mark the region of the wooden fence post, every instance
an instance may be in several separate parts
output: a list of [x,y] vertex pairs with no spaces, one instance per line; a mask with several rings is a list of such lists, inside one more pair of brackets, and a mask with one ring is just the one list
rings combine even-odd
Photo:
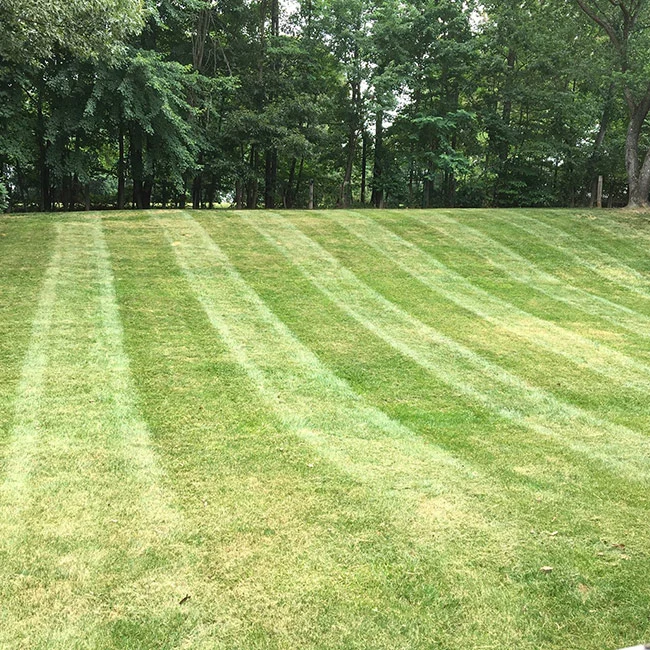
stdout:
[[603,176],[599,174],[598,178],[597,191],[597,206],[598,208],[602,208],[602,204],[603,182]]

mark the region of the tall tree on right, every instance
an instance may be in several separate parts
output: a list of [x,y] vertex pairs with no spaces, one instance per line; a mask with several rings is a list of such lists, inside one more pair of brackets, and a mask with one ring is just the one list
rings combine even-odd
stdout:
[[650,2],[646,0],[576,0],[579,7],[608,37],[620,76],[620,82],[629,118],[625,146],[625,162],[628,180],[628,208],[647,207],[650,193],[650,147],[644,153],[639,150],[643,127],[650,110],[650,61],[647,56],[650,39],[647,32],[647,23],[650,16]]

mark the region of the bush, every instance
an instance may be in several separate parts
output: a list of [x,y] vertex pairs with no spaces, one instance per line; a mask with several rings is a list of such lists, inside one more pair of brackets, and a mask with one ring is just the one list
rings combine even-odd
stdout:
[[0,214],[6,211],[8,207],[9,203],[8,191],[3,183],[0,183]]

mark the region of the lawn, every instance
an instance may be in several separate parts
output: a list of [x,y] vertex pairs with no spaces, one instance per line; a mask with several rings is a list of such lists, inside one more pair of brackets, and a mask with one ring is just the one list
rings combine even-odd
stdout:
[[644,215],[615,212],[512,210],[387,211],[286,212],[170,211],[19,215],[0,217],[0,647],[57,650],[82,648],[295,649],[614,649],[650,639],[650,222]]

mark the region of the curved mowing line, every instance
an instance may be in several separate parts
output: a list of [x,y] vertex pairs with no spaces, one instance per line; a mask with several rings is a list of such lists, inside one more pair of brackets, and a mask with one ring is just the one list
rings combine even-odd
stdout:
[[[527,535],[510,520],[505,525],[498,514],[491,516],[486,511],[501,507],[500,512],[508,512],[500,485],[487,480],[440,448],[427,442],[410,429],[368,404],[343,380],[326,367],[311,350],[301,343],[240,274],[228,257],[199,223],[187,215],[184,219],[156,218],[174,252],[178,264],[211,324],[261,396],[290,432],[308,442],[319,455],[344,472],[365,484],[394,511],[407,539],[412,539],[415,548],[422,544],[427,548],[434,523],[436,554],[451,553],[457,563],[448,562],[442,567],[445,573],[456,574],[470,553],[475,560],[476,547],[471,544],[458,544],[459,535],[468,536],[484,547],[504,548]],[[482,572],[482,582],[496,593],[502,588],[502,573],[487,567]],[[506,620],[513,622],[513,613],[507,602],[494,599],[489,604]],[[471,496],[478,493],[489,494],[490,506],[477,505]],[[465,588],[461,586],[460,600],[466,599]],[[519,593],[516,602],[524,602]]]
[[52,640],[48,647],[75,647],[80,643],[101,647],[104,631],[133,608],[133,602],[147,598],[148,606],[138,611],[143,620],[169,621],[177,615],[177,603],[188,591],[188,558],[185,549],[174,550],[180,533],[179,516],[159,481],[161,473],[150,446],[148,430],[137,411],[114,288],[112,270],[100,220],[57,223],[56,249],[43,286],[16,404],[16,418],[6,476],[0,496],[0,522],[3,562],[0,568],[0,597],[4,602],[0,614],[0,646],[9,634],[13,641],[23,636]]
[[638,252],[640,254],[648,256],[648,248],[643,246],[643,242],[648,242],[650,239],[650,233],[643,227],[647,227],[647,221],[641,225],[624,219],[613,220],[610,214],[610,218],[605,218],[589,213],[585,218],[581,215],[577,215],[580,224],[585,220],[586,225],[597,232],[601,232],[610,237],[615,238],[616,242],[622,245],[627,245],[632,244]]
[[[650,317],[625,306],[566,283],[543,270],[527,259],[478,229],[464,224],[449,215],[438,212],[431,219],[409,212],[407,216],[431,229],[436,231],[483,257],[493,266],[503,271],[511,278],[553,299],[609,322],[639,336],[650,338]],[[440,227],[439,222],[444,224],[445,228]],[[452,233],[454,228],[458,234]]]
[[518,377],[483,358],[468,348],[445,336],[404,311],[362,282],[319,245],[282,217],[260,218],[240,213],[242,219],[247,222],[299,269],[306,278],[335,304],[370,331],[445,383],[502,416],[541,434],[553,437],[573,449],[621,471],[634,481],[649,482],[650,440],[637,432],[601,419],[583,410],[560,401],[551,394],[529,385]]
[[[561,229],[526,215],[516,214],[515,218],[505,219],[497,214],[496,218],[542,240],[553,247],[560,251],[579,265],[588,269],[601,277],[646,299],[650,299],[650,281],[635,269],[621,262],[609,254],[591,245],[580,242],[580,253],[575,251],[575,237]],[[590,254],[588,259],[585,254]]]
[[463,276],[455,272],[427,252],[381,225],[369,216],[353,213],[357,218],[352,218],[343,213],[334,213],[331,218],[345,228],[356,237],[390,260],[419,282],[461,307],[502,328],[524,338],[545,349],[563,356],[576,364],[594,371],[623,384],[646,392],[650,386],[650,367],[604,345],[600,344],[550,322],[532,315],[474,285]]
[[426,442],[404,425],[393,420],[381,411],[364,403],[363,399],[344,381],[322,364],[315,354],[300,342],[243,278],[226,255],[199,223],[187,215],[183,220],[156,218],[173,248],[178,263],[210,321],[256,386],[287,426],[314,445],[322,455],[355,476],[366,480],[369,476],[389,482],[394,490],[419,488],[445,491],[445,485],[471,480],[476,477],[465,466],[443,450]]
[[102,227],[102,222],[98,220],[92,227],[93,250],[95,257],[99,295],[99,311],[102,322],[102,343],[100,353],[106,374],[107,390],[112,398],[111,406],[114,425],[118,431],[123,443],[123,454],[127,462],[134,464],[134,477],[140,487],[139,496],[142,502],[142,513],[152,526],[158,526],[158,534],[163,528],[169,531],[171,527],[180,524],[178,512],[170,507],[171,498],[161,486],[162,472],[151,447],[149,428],[141,418],[133,398],[135,391],[132,380],[129,360],[124,349],[124,335],[119,312],[110,257]]
[[24,504],[26,484],[32,466],[34,449],[38,443],[39,429],[38,407],[42,398],[44,373],[47,362],[47,342],[52,325],[52,319],[58,285],[61,274],[61,255],[62,241],[61,228],[57,226],[52,257],[45,274],[36,312],[32,324],[30,341],[21,369],[21,375],[14,404],[14,421],[4,474],[4,479],[0,487],[0,502],[9,501],[19,504]]

